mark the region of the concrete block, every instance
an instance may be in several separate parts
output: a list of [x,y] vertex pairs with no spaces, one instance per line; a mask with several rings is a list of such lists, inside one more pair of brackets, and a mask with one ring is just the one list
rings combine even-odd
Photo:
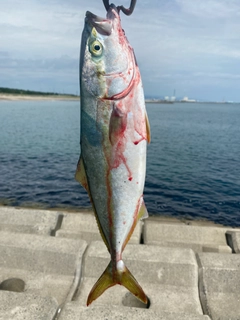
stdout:
[[227,228],[221,224],[219,224],[215,222],[205,219],[201,219],[187,220],[188,219],[184,220],[185,222],[185,224],[195,226],[199,226],[212,227]]
[[150,320],[148,319],[155,320],[210,320],[209,316],[199,315],[177,314],[172,312],[170,313],[163,312],[159,313],[154,311],[150,309],[143,309],[127,307],[119,306],[112,306],[108,305],[84,307],[75,302],[67,303],[62,311],[59,320],[87,320],[91,319],[98,320],[130,320],[128,319],[135,320]]
[[228,229],[227,228],[209,227],[189,225],[177,224],[166,224],[158,223],[155,221],[147,220],[144,222],[143,235],[143,239],[145,244],[162,246],[171,247],[184,247],[193,249],[195,252],[210,251],[222,252],[231,253],[231,248],[228,247],[225,234]]
[[5,291],[0,291],[0,320],[52,320],[56,313],[58,306],[57,302],[54,298],[50,297],[41,297],[37,295],[22,293],[17,293]]
[[22,233],[38,234],[43,235],[50,235],[53,229],[55,229],[60,214],[57,212],[45,210],[40,210],[26,209],[10,207],[0,207],[0,231],[4,231]]
[[[143,245],[134,245],[128,244],[123,253],[123,259],[129,269],[134,271],[135,278],[142,278],[145,282],[152,283],[156,283],[175,285],[179,285],[195,287],[197,283],[197,274],[198,272],[196,259],[193,251],[189,249],[167,248]],[[84,276],[89,277],[95,277],[102,274],[111,259],[105,245],[101,242],[93,242],[89,247],[85,258],[84,269]]]
[[208,309],[208,313],[212,320],[239,320],[240,318],[239,307],[240,301],[239,296],[235,296],[237,295],[233,293],[228,293],[228,294],[217,292],[219,293],[211,293],[208,297],[207,301],[206,301],[209,305]]
[[73,295],[77,287],[76,276],[80,277],[82,257],[87,245],[85,241],[81,240],[64,239],[58,238],[27,234],[0,232],[0,283],[12,278],[19,278],[23,280],[26,285],[25,291],[45,296],[49,295],[55,297],[59,303],[63,303],[69,295]]
[[[194,253],[189,249],[167,248],[143,245],[133,245],[129,244],[125,249],[123,255],[123,259],[126,265],[138,281],[149,298],[151,302],[151,310],[162,310],[167,312],[171,311],[184,313],[201,314],[202,312],[198,295],[198,269]],[[93,285],[105,269],[111,259],[104,244],[100,242],[93,242],[88,249],[84,261],[83,279],[76,299],[83,307],[86,303],[87,297]],[[103,295],[93,302],[94,305],[102,304],[121,305],[126,305],[130,307],[147,307],[134,297],[123,287],[117,285],[107,290]]]
[[204,312],[210,316],[214,320],[239,320],[240,310],[240,255],[230,255],[211,253],[199,253],[197,257],[199,264],[199,285],[200,297]]
[[233,269],[235,270],[239,270],[240,268],[240,256],[232,254],[233,255],[228,255],[212,253],[198,253],[197,256],[197,260],[199,264],[200,268],[212,268],[221,270],[225,270],[225,269],[229,270]]
[[0,268],[0,288],[3,284],[7,291],[19,292],[19,289],[18,285],[14,282],[9,284],[9,280],[16,279],[20,279],[24,284],[24,290],[20,292],[26,292],[27,294],[31,294],[38,295],[42,297],[46,297],[51,296],[57,300],[59,304],[63,303],[67,299],[71,299],[76,289],[76,285],[74,289],[74,282],[76,278],[74,275],[69,276],[56,274],[50,274],[45,272],[27,271],[23,269]]
[[44,272],[56,274],[69,275],[75,272],[77,255],[82,255],[86,247],[86,242],[82,240],[78,240],[64,239],[52,237],[39,236],[27,234],[19,234],[4,232],[0,232],[0,254],[1,258],[0,263],[0,267],[12,268]]
[[[230,253],[231,255],[232,251],[232,248],[230,246],[224,245],[215,245],[211,244],[213,245],[202,245],[202,252],[208,252],[225,253]],[[201,250],[197,251],[193,250],[196,252],[201,252]]]
[[227,237],[229,245],[232,249],[234,253],[235,253],[239,254],[240,252],[240,231],[227,231]]
[[143,220],[145,223],[145,221],[149,221],[164,224],[180,224],[185,225],[186,223],[186,221],[184,219],[172,217],[170,216],[165,216],[159,215],[157,216],[150,216],[146,219],[148,220]]
[[[102,241],[102,240],[97,224],[94,214],[89,212],[84,213],[75,213],[73,214],[69,213],[65,213],[64,216],[61,227],[56,233],[56,237],[61,237],[75,239],[83,239],[89,243],[92,241]],[[139,221],[130,239],[129,243],[140,243],[142,225],[142,221]]]

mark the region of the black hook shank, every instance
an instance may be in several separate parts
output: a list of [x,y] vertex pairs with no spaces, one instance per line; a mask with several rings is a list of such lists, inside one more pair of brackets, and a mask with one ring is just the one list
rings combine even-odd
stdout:
[[[133,13],[136,3],[137,0],[131,0],[131,3],[129,8],[128,9],[123,6],[122,5],[117,7],[119,13],[120,9],[124,14],[129,16],[130,15]],[[104,5],[107,11],[108,11],[110,7],[109,0],[103,0]]]

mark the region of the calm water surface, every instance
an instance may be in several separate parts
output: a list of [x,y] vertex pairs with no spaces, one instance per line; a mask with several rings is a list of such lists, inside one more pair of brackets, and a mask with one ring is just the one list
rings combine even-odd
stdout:
[[[145,201],[150,214],[192,218],[205,218],[216,222],[234,226],[240,226],[240,127],[239,123],[240,115],[240,104],[177,104],[148,104],[147,108],[151,126],[152,140],[148,148],[148,158],[145,191]],[[55,101],[41,102],[19,101],[15,102],[4,101],[0,103],[0,203],[9,205],[28,206],[77,208],[90,206],[87,194],[84,190],[74,179],[74,175],[80,151],[79,119],[80,113],[78,102]]]

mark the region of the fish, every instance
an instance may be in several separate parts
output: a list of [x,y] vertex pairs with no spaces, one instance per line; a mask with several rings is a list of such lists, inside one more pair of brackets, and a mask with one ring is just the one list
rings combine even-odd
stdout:
[[150,127],[146,110],[143,88],[139,69],[134,52],[121,26],[121,21],[118,9],[112,3],[107,11],[106,18],[102,18],[88,11],[86,12],[84,28],[82,34],[80,57],[80,86],[81,102],[80,145],[81,152],[76,171],[75,178],[86,190],[91,201],[99,230],[103,240],[110,254],[110,262],[103,273],[93,287],[87,299],[88,306],[109,288],[117,284],[122,285],[140,300],[147,305],[148,299],[142,288],[132,274],[123,261],[122,254],[130,238],[139,219],[149,216],[143,198],[146,170],[146,158],[147,144],[150,140]]

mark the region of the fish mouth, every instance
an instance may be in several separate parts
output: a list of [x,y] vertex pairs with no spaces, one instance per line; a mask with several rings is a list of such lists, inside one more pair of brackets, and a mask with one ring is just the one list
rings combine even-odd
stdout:
[[[114,19],[119,19],[119,13],[117,8],[115,5],[111,4],[109,9],[107,13],[107,17],[105,18],[100,17],[88,11],[86,12],[86,16],[85,20],[89,26],[94,27],[99,34],[106,36],[111,36],[113,29]],[[112,80],[116,78],[124,78],[124,75],[127,73],[131,74],[127,87],[121,92],[108,96],[106,95],[101,98],[104,100],[118,100],[123,98],[127,96],[132,89],[133,89],[136,72],[136,62],[134,53],[132,49],[130,55],[131,64],[129,61],[126,70],[117,72],[117,71],[108,73],[102,72],[100,75],[106,79]]]
[[91,25],[96,28],[97,32],[101,34],[101,35],[105,35],[109,36],[112,32],[112,24],[111,20],[104,18],[98,16],[88,11],[86,13],[86,21]]
[[[86,12],[86,21],[90,26],[95,28],[98,33],[102,35],[107,35],[107,36],[111,35],[113,28],[113,24],[112,26],[113,19],[117,17],[119,14],[117,9],[115,5],[111,4],[109,9],[107,13],[107,18],[100,17],[96,15],[89,11]],[[125,71],[121,72],[108,73],[102,72],[101,75],[105,77],[112,77],[123,76],[126,71],[128,68]]]

